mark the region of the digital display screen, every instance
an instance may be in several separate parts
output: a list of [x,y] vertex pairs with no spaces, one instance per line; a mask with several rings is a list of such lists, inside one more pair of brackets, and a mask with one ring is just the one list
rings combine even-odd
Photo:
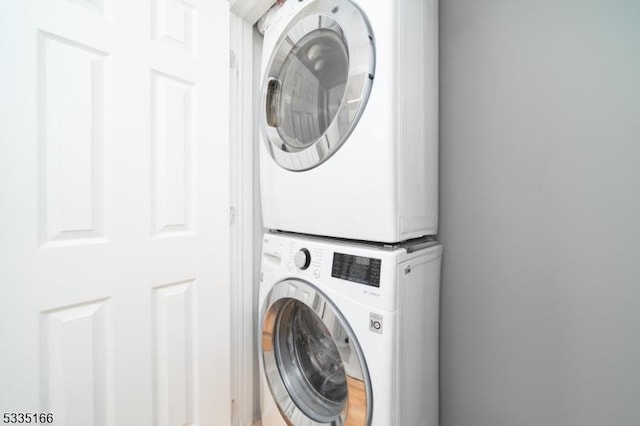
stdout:
[[346,280],[375,287],[380,287],[380,281],[381,259],[370,258],[339,253],[334,253],[332,267],[332,277]]

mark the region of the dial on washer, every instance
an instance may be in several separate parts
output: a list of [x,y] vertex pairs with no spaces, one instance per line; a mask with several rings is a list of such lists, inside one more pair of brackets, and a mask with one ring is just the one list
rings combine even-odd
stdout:
[[294,259],[294,263],[298,268],[302,270],[306,270],[309,267],[311,259],[310,253],[308,249],[304,248],[302,248],[295,254]]

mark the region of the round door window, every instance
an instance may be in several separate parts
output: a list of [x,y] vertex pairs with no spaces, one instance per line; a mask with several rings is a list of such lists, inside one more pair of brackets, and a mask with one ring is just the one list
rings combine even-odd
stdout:
[[367,102],[373,80],[375,67],[373,37],[370,26],[363,12],[349,0],[316,0],[303,5],[279,38],[271,55],[266,71],[263,89],[264,110],[262,124],[263,134],[271,155],[280,166],[295,171],[311,169],[332,156],[352,132]]
[[310,146],[324,134],[336,116],[344,95],[348,72],[348,59],[347,47],[343,39],[332,30],[320,29],[309,33],[294,47],[284,64],[276,81],[280,82],[282,95],[277,98],[277,103],[272,106],[276,115],[277,130],[286,149],[291,152],[299,151]]
[[371,418],[372,403],[371,388],[363,354],[352,331],[338,310],[317,288],[306,282],[290,279],[276,284],[268,295],[261,323],[261,351],[264,370],[271,394],[287,423],[299,426],[308,426],[346,424],[366,426]]
[[290,301],[281,309],[275,336],[276,361],[289,394],[295,403],[310,417],[319,422],[329,422],[338,417],[344,407],[347,395],[347,386],[345,370],[340,354],[328,330],[312,310],[303,304],[295,301]]

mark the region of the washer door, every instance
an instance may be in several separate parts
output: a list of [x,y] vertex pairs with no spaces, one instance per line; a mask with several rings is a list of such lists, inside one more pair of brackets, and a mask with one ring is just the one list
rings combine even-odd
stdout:
[[369,425],[371,420],[372,398],[369,376],[364,357],[354,334],[347,322],[330,300],[315,287],[308,283],[293,279],[282,281],[274,286],[266,299],[261,331],[261,351],[265,374],[273,397],[283,417],[288,424],[299,426],[318,425]]
[[294,171],[308,170],[322,163],[338,150],[353,130],[367,102],[374,76],[375,62],[373,35],[368,20],[362,11],[349,0],[313,0],[296,15],[278,40],[268,64],[262,90],[263,108],[261,124],[265,141],[273,159],[283,168]]

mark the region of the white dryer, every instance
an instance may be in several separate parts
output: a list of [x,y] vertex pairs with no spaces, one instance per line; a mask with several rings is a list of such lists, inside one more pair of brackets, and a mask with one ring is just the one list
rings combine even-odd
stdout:
[[269,233],[264,236],[259,296],[259,352],[262,426],[361,425],[386,426],[393,425],[438,426],[438,343],[440,266],[442,249],[437,242],[424,240],[411,245],[377,246],[279,233]]
[[437,233],[438,139],[437,0],[366,1],[362,0],[289,0],[276,12],[264,33],[260,116],[261,138],[260,169],[263,216],[265,228],[312,234],[391,243]]

